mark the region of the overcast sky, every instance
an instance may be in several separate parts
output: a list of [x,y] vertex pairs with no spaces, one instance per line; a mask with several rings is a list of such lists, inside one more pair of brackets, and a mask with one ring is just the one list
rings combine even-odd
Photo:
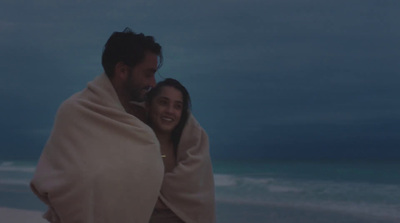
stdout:
[[90,80],[102,73],[100,59],[104,44],[113,31],[121,31],[127,26],[136,32],[152,35],[162,45],[165,61],[158,75],[179,79],[187,88],[192,96],[193,112],[210,136],[212,155],[216,159],[244,158],[400,158],[400,28],[400,2],[396,0],[352,0],[348,1],[306,0],[272,0],[162,1],[139,1],[41,0],[31,1],[3,0],[0,4],[0,98],[3,105],[0,109],[0,159],[37,159],[50,133],[56,111],[61,102],[77,91],[83,89]]

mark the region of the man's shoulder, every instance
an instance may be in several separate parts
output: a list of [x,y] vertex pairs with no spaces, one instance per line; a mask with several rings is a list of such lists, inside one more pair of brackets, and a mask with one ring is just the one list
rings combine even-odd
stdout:
[[60,113],[64,111],[70,111],[76,109],[79,104],[80,98],[82,97],[81,95],[82,91],[75,93],[61,103],[60,107],[59,105],[58,113]]

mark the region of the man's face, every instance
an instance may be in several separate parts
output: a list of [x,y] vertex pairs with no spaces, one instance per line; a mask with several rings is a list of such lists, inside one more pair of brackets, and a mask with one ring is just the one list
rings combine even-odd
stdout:
[[128,91],[130,92],[130,100],[140,102],[145,100],[145,96],[150,89],[156,85],[155,76],[155,72],[157,71],[158,61],[158,57],[155,53],[147,52],[143,61],[135,66],[130,72],[127,82]]

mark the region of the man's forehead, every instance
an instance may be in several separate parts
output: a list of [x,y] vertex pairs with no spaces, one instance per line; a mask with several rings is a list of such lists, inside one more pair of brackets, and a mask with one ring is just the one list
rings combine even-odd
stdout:
[[144,66],[147,68],[145,69],[150,69],[157,70],[158,66],[158,57],[157,55],[153,53],[148,53],[150,54],[146,54],[144,58],[138,65],[140,66]]

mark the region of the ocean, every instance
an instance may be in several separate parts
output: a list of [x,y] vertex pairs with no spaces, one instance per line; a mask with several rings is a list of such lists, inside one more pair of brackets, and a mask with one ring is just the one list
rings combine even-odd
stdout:
[[[400,161],[336,161],[332,160],[318,161],[259,160],[255,161],[223,161],[213,160],[216,193],[217,223],[255,223],[262,222],[285,223],[351,223],[400,223]],[[35,161],[0,161],[0,206],[19,209],[45,211],[46,207],[33,194],[29,188],[29,182],[33,175],[36,163]]]

